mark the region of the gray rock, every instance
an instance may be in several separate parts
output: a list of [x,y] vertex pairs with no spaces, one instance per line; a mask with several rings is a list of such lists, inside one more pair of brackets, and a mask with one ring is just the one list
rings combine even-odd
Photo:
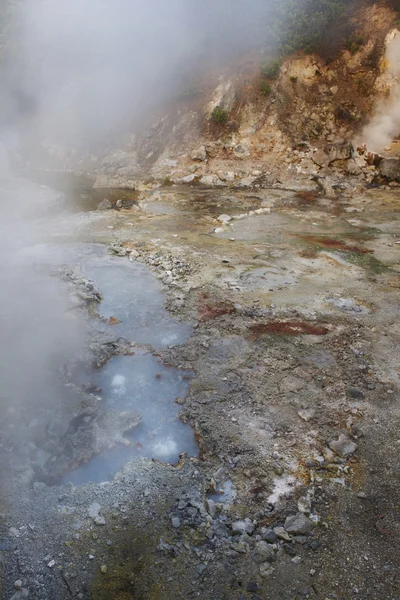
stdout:
[[291,516],[286,519],[284,527],[287,533],[297,535],[306,535],[311,532],[313,525],[309,518],[304,514],[300,512],[296,515]]
[[268,562],[270,563],[276,560],[275,554],[273,548],[263,540],[256,543],[254,555],[256,562],[263,563]]
[[358,388],[353,386],[349,386],[347,390],[349,395],[351,398],[361,400],[365,398],[365,395],[362,390]]
[[134,203],[132,200],[126,199],[118,199],[116,203],[116,207],[119,208],[130,208],[132,207]]
[[207,152],[206,147],[203,145],[192,151],[190,157],[191,155],[192,160],[202,162],[206,160],[207,156]]
[[310,421],[315,415],[315,411],[313,408],[309,408],[307,409],[303,409],[298,411],[298,414],[302,420],[303,419],[306,422]]
[[334,440],[329,443],[329,447],[340,457],[345,458],[353,454],[357,449],[357,444],[351,440],[345,435],[341,434],[338,439],[339,440]]
[[382,176],[390,180],[400,181],[400,160],[397,158],[383,158],[379,164],[379,169]]
[[107,199],[103,199],[98,205],[97,209],[100,210],[105,210],[113,208],[112,207],[112,203]]
[[174,528],[179,528],[181,524],[181,519],[177,516],[173,516],[171,519],[171,523]]
[[233,150],[233,152],[236,158],[240,158],[241,159],[246,158],[250,156],[250,151],[247,145],[243,144],[238,144],[240,145],[235,146]]
[[280,527],[275,527],[273,531],[279,539],[290,542],[292,539],[290,535],[286,532],[284,528],[279,526]]
[[93,519],[96,525],[100,525],[102,526],[106,524],[104,517],[99,514],[101,509],[101,507],[97,502],[93,502],[89,507],[88,511],[89,517]]
[[214,174],[209,174],[211,175],[206,175],[201,178],[200,180],[200,184],[211,187],[223,186],[223,182],[220,180],[218,176]]
[[18,579],[20,580],[15,581],[14,584],[14,589],[19,590],[23,589],[22,588],[22,580]]
[[266,578],[272,575],[273,574],[275,569],[268,563],[263,563],[265,564],[260,565],[260,569],[259,569],[261,577]]
[[352,144],[348,142],[343,142],[345,143],[331,144],[327,145],[324,150],[325,154],[329,157],[329,164],[337,160],[347,160],[351,158],[353,150]]
[[261,535],[263,539],[264,540],[269,543],[273,543],[277,540],[277,536],[273,529],[267,528],[262,528],[260,532]]
[[250,535],[253,533],[255,527],[254,526],[252,522],[249,518],[247,518],[243,521],[238,521],[233,523],[231,527],[232,527],[232,531],[236,534],[241,534],[246,533]]

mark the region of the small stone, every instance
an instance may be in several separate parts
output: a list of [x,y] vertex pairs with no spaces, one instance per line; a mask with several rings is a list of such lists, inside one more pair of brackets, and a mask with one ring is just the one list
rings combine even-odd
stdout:
[[276,541],[277,537],[277,536],[273,529],[266,528],[262,528],[260,533],[261,533],[262,538],[267,542],[272,544]]
[[358,388],[353,386],[349,386],[347,389],[349,396],[354,399],[361,400],[365,398],[365,395],[362,390]]
[[257,592],[259,587],[257,583],[255,582],[249,582],[247,586],[247,591],[250,592]]
[[310,549],[312,549],[314,551],[318,550],[320,546],[320,542],[318,540],[314,539],[310,541],[309,545]]
[[177,516],[173,516],[171,519],[171,523],[174,528],[179,528],[181,524],[181,519]]
[[310,421],[315,415],[315,410],[311,408],[307,409],[303,409],[298,411],[298,415],[306,422]]
[[365,492],[360,492],[356,494],[358,498],[365,499],[367,498],[367,496]]
[[55,565],[56,564],[54,559],[53,559],[48,563],[48,567],[51,568],[53,568]]
[[217,220],[222,223],[227,223],[231,221],[232,219],[233,218],[229,215],[225,214],[221,214],[218,218]]
[[275,527],[273,531],[279,539],[290,542],[292,540],[291,536],[287,533],[283,527]]
[[262,540],[256,543],[255,550],[255,557],[257,561],[261,563],[268,562],[274,562],[276,559],[275,554],[271,546],[266,542]]
[[302,559],[301,558],[300,556],[294,556],[291,560],[292,563],[296,565],[300,563]]
[[100,568],[100,570],[102,574],[106,574],[107,572],[107,565],[102,565]]
[[206,147],[203,145],[193,150],[190,155],[192,160],[197,161],[203,162],[206,160],[207,156],[207,152]]
[[290,544],[285,543],[284,545],[283,543],[283,549],[285,552],[287,554],[292,557],[293,557],[296,555],[296,551],[294,547]]
[[98,205],[97,209],[100,210],[107,210],[112,208],[112,203],[107,199],[103,199]]
[[248,518],[247,518],[243,521],[239,521],[235,522],[231,525],[232,529],[232,531],[236,534],[242,534],[246,533],[246,534],[250,535],[253,533],[254,529],[254,525],[250,519]]
[[14,527],[11,527],[8,531],[11,536],[14,537],[19,537],[20,535],[20,531]]
[[311,532],[313,525],[309,518],[302,513],[298,513],[297,515],[291,516],[286,519],[284,527],[287,533],[291,534],[306,535]]
[[225,230],[221,227],[216,227],[218,228],[214,228],[214,233],[223,233],[224,231]]
[[200,575],[204,574],[203,573],[207,568],[207,566],[203,564],[200,564],[197,568],[197,573]]
[[338,439],[339,440],[334,440],[329,443],[329,447],[339,456],[345,458],[351,455],[356,451],[358,446],[344,434],[341,434]]
[[275,570],[269,563],[265,563],[265,564],[260,565],[260,573],[261,577],[266,578],[273,574]]
[[22,580],[19,579],[14,582],[14,589],[19,590],[21,590],[22,586]]
[[309,497],[304,496],[299,498],[297,504],[299,512],[307,514],[310,514],[312,506],[311,505],[311,501]]
[[106,524],[104,517],[99,514],[101,507],[97,502],[93,502],[89,507],[88,511],[89,517],[93,519],[96,525],[98,525],[102,526]]

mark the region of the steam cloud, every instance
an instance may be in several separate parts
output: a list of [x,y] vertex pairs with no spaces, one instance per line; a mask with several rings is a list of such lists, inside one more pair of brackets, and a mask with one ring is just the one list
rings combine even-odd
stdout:
[[111,3],[107,0],[34,0],[21,3],[21,9],[15,19],[12,31],[17,40],[17,51],[11,56],[6,73],[11,93],[23,98],[28,118],[18,124],[19,135],[30,139],[33,146],[47,138],[55,140],[62,146],[87,151],[97,144],[106,143],[112,138],[132,129],[139,122],[194,79],[196,71],[212,62],[213,66],[253,45],[255,39],[261,39],[263,34],[259,16],[265,13],[268,2],[261,0],[204,0],[200,3],[183,0],[115,0]]
[[369,150],[379,152],[385,149],[400,132],[400,33],[396,32],[388,43],[387,46],[385,59],[387,63],[387,74],[394,83],[388,98],[381,102],[376,112],[371,121],[365,128],[363,132],[363,141]]
[[2,380],[0,407],[3,415],[10,415],[11,422],[7,444],[23,446],[25,437],[22,428],[28,424],[25,407],[31,412],[62,403],[59,380],[63,365],[82,350],[84,325],[70,310],[69,295],[57,279],[44,270],[37,270],[37,247],[44,244],[57,232],[51,214],[55,198],[53,193],[21,179],[10,169],[9,158],[23,149],[26,155],[40,156],[39,148],[47,139],[62,147],[78,149],[82,153],[128,131],[187,83],[195,70],[232,55],[253,44],[260,10],[265,10],[265,1],[225,0],[197,3],[184,0],[30,0],[19,3],[6,36],[0,67],[1,86],[0,95],[0,269],[1,286],[0,305],[0,372]]

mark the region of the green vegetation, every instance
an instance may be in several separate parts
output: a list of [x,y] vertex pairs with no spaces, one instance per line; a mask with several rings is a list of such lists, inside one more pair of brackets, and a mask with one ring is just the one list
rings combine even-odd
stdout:
[[266,79],[275,79],[279,74],[281,63],[280,59],[268,62],[260,67],[261,76]]
[[294,0],[275,0],[272,9],[272,15],[270,16],[266,42],[277,46],[282,55],[301,50],[307,53],[317,52],[327,60],[332,60],[344,46],[346,40],[352,37],[354,26],[350,17],[356,4],[356,0],[305,0],[301,2]]
[[218,107],[215,107],[211,114],[211,120],[215,123],[219,124],[220,125],[224,125],[227,123],[229,116],[228,112],[220,106],[216,106]]
[[348,38],[346,41],[346,48],[354,55],[365,43],[365,39],[361,36],[357,36],[359,37],[352,38]]
[[260,89],[261,93],[265,96],[268,96],[271,92],[271,88],[267,81],[266,82],[263,78],[260,82]]

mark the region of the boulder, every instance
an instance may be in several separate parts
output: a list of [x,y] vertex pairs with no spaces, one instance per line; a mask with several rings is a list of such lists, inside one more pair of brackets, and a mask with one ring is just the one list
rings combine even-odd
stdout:
[[191,155],[192,160],[202,162],[206,160],[207,156],[207,152],[206,147],[203,145],[192,151],[190,157]]
[[325,147],[324,152],[329,158],[329,164],[337,160],[347,160],[352,157],[353,147],[351,143],[347,142],[341,143],[334,143],[330,144]]
[[390,180],[400,181],[400,160],[397,158],[383,158],[379,164],[379,169],[382,176]]

